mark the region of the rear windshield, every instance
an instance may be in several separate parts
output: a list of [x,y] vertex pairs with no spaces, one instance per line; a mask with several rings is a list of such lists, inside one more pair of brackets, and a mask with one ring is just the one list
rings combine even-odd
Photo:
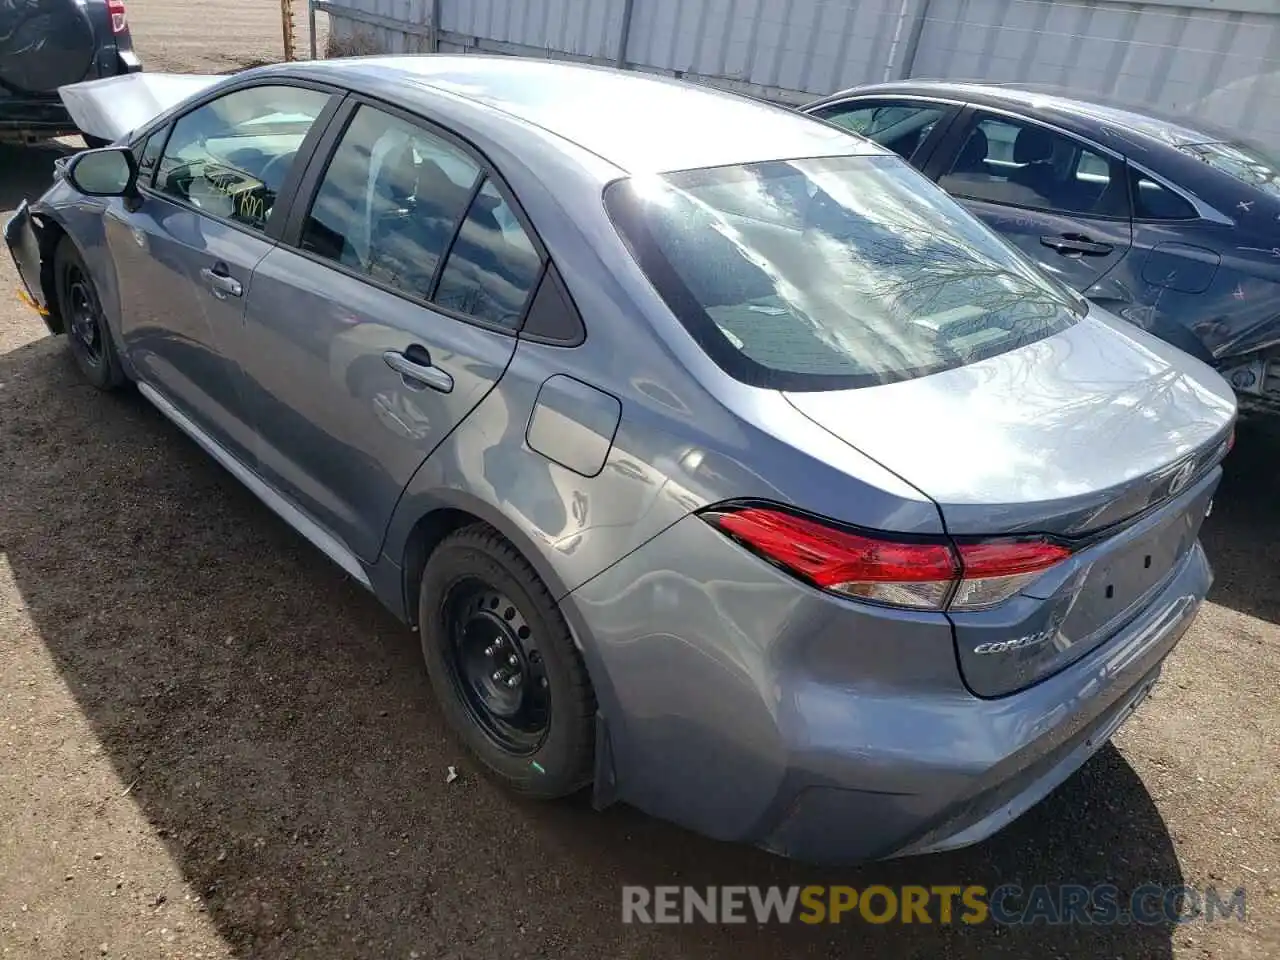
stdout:
[[758,386],[792,390],[843,389],[905,380],[965,365],[1061,332],[1083,314],[1083,300],[1040,272],[940,190],[897,158],[864,156],[772,161],[616,181],[605,193],[611,219],[661,296],[708,354],[733,377]]
[[1227,142],[1209,142],[1181,145],[1180,149],[1243,182],[1259,188],[1274,196],[1280,197],[1280,160],[1252,145]]

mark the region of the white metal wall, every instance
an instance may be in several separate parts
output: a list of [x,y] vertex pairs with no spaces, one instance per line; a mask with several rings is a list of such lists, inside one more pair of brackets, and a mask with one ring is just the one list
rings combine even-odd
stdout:
[[1259,140],[1280,149],[1280,0],[783,0],[313,0],[316,7],[329,13],[333,37],[340,40],[357,32],[386,52],[468,51],[571,58],[661,72],[796,104],[843,87],[911,76],[1047,84],[1160,107],[1164,110],[1239,126]]

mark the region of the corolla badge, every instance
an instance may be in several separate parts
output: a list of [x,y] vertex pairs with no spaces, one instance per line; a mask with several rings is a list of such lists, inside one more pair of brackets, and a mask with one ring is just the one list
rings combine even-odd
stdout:
[[1003,641],[986,642],[978,645],[974,648],[974,653],[978,655],[985,655],[1007,653],[1040,645],[1051,640],[1057,632],[1058,627],[1054,626],[1041,631],[1014,639]]

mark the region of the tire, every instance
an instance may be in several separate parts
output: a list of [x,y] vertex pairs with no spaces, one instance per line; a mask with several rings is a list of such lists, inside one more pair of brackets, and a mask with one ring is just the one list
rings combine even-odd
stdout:
[[68,346],[83,376],[97,389],[107,391],[118,389],[126,382],[126,377],[90,273],[81,256],[69,237],[63,235],[55,251],[55,272],[58,307],[63,320]]
[[[593,771],[596,700],[587,672],[559,609],[531,566],[503,537],[483,523],[457,530],[437,546],[425,565],[419,591],[419,626],[423,653],[431,683],[448,722],[493,778],[518,794],[552,800],[574,793],[590,783]],[[508,682],[512,675],[518,678],[514,692]],[[513,699],[520,707],[511,713]]]

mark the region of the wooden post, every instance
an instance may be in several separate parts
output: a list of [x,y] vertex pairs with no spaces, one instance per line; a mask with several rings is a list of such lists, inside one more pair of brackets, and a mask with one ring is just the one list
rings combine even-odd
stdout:
[[293,17],[292,0],[280,0],[283,36],[284,60],[291,61],[296,59],[294,26]]

